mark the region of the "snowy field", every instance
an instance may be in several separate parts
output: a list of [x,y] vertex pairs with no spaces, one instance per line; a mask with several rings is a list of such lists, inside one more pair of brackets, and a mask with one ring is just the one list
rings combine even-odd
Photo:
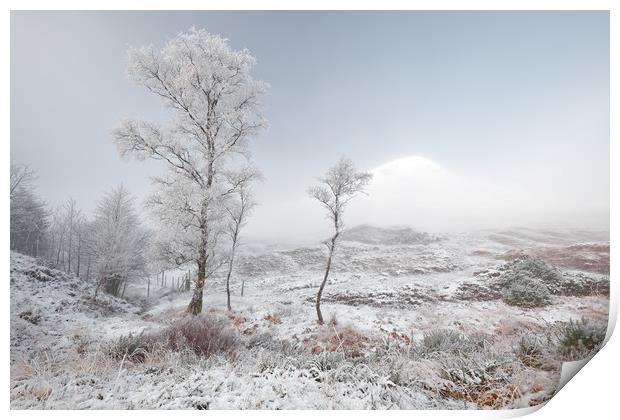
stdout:
[[[326,325],[317,325],[314,301],[325,263],[325,246],[280,249],[271,246],[260,252],[241,252],[232,277],[232,312],[227,311],[224,279],[220,274],[207,281],[203,314],[192,320],[185,312],[191,293],[158,285],[153,275],[148,298],[146,281],[133,283],[122,300],[101,293],[93,300],[94,285],[67,275],[40,260],[11,253],[11,407],[15,409],[156,409],[342,409],[515,408],[541,404],[553,396],[558,383],[562,360],[573,360],[596,348],[583,348],[567,339],[569,323],[585,322],[591,328],[606,328],[609,299],[609,234],[586,231],[545,232],[523,229],[456,234],[420,234],[407,229],[390,230],[361,226],[344,232],[322,300]],[[540,259],[559,276],[546,284],[549,295],[543,305],[531,307],[515,304],[507,296],[509,274],[520,268],[519,261]],[[207,350],[192,341],[172,340],[180,330],[210,338]],[[169,278],[181,278],[190,266],[166,273]],[[244,296],[240,296],[241,280],[245,281]]]

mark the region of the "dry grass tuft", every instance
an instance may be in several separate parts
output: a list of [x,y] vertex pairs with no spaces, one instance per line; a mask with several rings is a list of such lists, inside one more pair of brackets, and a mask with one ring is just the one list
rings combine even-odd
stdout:
[[191,350],[198,355],[207,357],[219,353],[232,355],[238,343],[238,338],[235,332],[227,321],[221,318],[206,315],[192,316],[188,315],[180,319],[159,333],[150,337],[149,341],[160,343],[164,346],[174,351],[182,350],[186,348]]
[[364,356],[369,346],[370,339],[350,325],[339,328],[332,326],[326,326],[305,340],[306,347],[314,354],[325,352],[342,352],[347,357],[355,358]]
[[271,324],[281,324],[282,322],[280,315],[277,313],[269,313],[262,318],[267,321]]

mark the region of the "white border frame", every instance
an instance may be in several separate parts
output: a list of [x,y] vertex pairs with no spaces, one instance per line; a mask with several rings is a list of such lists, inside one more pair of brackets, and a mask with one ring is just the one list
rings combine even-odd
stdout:
[[[343,10],[353,7],[358,10],[610,10],[610,127],[611,215],[619,214],[618,191],[618,140],[618,102],[620,69],[618,62],[619,19],[617,13],[620,9],[613,0],[593,0],[587,1],[567,0],[511,1],[471,0],[467,1],[449,0],[424,1],[418,0],[347,1],[343,0],[288,1],[280,0],[213,0],[208,2],[196,0],[134,0],[130,2],[118,0],[80,2],[76,0],[59,0],[55,1],[31,0],[18,1],[8,0],[4,16],[2,51],[5,62],[0,68],[6,92],[10,92],[10,10],[250,10]],[[536,411],[535,418],[557,418],[612,417],[607,414],[616,411],[617,385],[620,345],[616,336],[609,338],[617,320],[619,295],[615,277],[620,257],[615,244],[619,234],[618,222],[612,216],[610,220],[611,248],[611,293],[608,343],[587,365],[576,380],[571,381],[539,411],[537,406],[533,409],[496,411],[393,411],[389,415],[402,418],[413,416],[428,418],[503,418],[514,417]],[[112,413],[105,411],[46,411],[10,411],[10,396],[8,385],[2,397],[3,406],[13,418],[30,418],[41,414],[53,418],[74,418],[85,414],[94,418],[108,418]],[[1,178],[4,191],[8,190],[8,171],[10,160],[10,96],[5,94],[0,115],[3,122],[3,140],[0,145],[0,157],[6,175]],[[314,419],[316,412],[299,410],[290,412],[256,411],[246,413],[237,411],[211,412],[209,418],[226,418],[248,415],[258,418],[293,415],[302,419]],[[9,199],[3,197],[0,209],[3,218],[1,247],[3,256],[0,261],[4,275],[9,273]],[[3,314],[2,331],[6,341],[1,350],[6,362],[9,358],[10,323],[9,318],[10,302],[8,288],[2,294]],[[192,417],[206,414],[198,412],[139,411],[135,412],[115,411],[112,415],[122,417],[148,414],[153,420],[171,415]],[[319,416],[359,418],[377,417],[389,414],[382,411],[340,411],[319,413]],[[10,381],[8,363],[2,366],[7,386]],[[5,288],[9,287],[7,274],[4,278]]]

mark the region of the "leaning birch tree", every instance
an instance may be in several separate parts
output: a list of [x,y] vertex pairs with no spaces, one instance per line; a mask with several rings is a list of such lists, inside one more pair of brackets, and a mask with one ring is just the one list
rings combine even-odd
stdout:
[[334,232],[333,236],[325,243],[328,249],[328,257],[324,276],[318,291],[316,301],[316,310],[319,324],[323,324],[324,322],[320,307],[322,294],[328,279],[334,253],[338,238],[342,231],[344,226],[342,217],[345,208],[349,201],[359,193],[363,193],[365,188],[372,178],[370,173],[357,171],[352,161],[346,157],[342,157],[338,163],[327,171],[326,175],[319,179],[322,184],[310,188],[308,192],[311,198],[318,200],[327,211],[327,215],[333,224]]
[[114,139],[122,156],[134,156],[140,159],[150,158],[166,162],[168,171],[166,176],[155,180],[161,194],[172,191],[171,184],[181,183],[192,198],[191,206],[176,206],[179,218],[188,224],[187,240],[191,240],[191,259],[198,265],[193,296],[188,306],[188,312],[195,315],[202,311],[203,291],[209,255],[209,244],[213,239],[210,211],[218,205],[214,187],[222,173],[238,156],[248,157],[248,140],[266,125],[260,111],[259,99],[268,87],[265,83],[254,80],[249,73],[256,62],[247,50],[233,50],[226,39],[192,27],[187,33],[180,33],[157,52],[152,46],[130,50],[128,71],[133,80],[158,97],[173,114],[170,124],[164,127],[152,122],[129,120],[123,122],[114,132]]

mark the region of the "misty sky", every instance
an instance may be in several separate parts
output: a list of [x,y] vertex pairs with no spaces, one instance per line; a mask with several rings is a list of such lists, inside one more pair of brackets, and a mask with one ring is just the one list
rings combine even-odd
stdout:
[[120,160],[109,133],[125,117],[165,121],[169,114],[156,97],[131,82],[126,74],[128,46],[159,45],[192,25],[229,38],[234,49],[248,48],[258,61],[253,76],[272,85],[264,100],[269,126],[252,145],[253,158],[266,177],[256,190],[261,205],[248,225],[249,237],[277,239],[292,235],[319,237],[328,229],[318,206],[305,197],[306,188],[344,153],[376,176],[367,196],[355,201],[346,217],[347,224],[406,225],[436,231],[518,225],[609,228],[609,12],[70,12],[12,12],[11,18],[11,162],[27,163],[39,172],[38,191],[53,205],[72,195],[83,209],[90,212],[104,191],[122,182],[142,200],[151,189],[149,178],[163,169],[158,163]]

